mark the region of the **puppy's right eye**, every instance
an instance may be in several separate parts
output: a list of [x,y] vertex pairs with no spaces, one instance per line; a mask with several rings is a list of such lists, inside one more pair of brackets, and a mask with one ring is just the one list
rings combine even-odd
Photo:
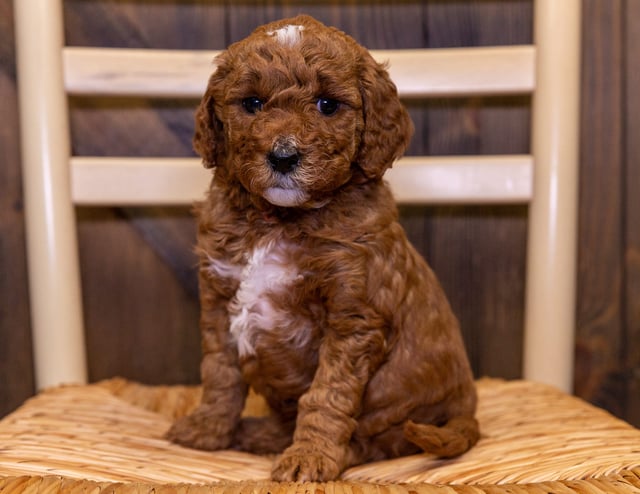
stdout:
[[245,110],[246,111],[251,114],[254,114],[262,110],[263,105],[263,101],[259,98],[254,96],[242,99],[242,105]]

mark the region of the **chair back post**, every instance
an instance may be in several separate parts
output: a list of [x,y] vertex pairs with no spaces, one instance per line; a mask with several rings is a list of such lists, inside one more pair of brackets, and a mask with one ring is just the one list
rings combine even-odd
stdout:
[[547,383],[569,392],[573,389],[575,314],[577,223],[580,60],[581,0],[536,0],[534,6],[534,40],[536,48],[536,87],[533,97],[532,152],[534,159],[533,197],[529,211],[523,374],[526,379]]
[[70,157],[70,143],[66,97],[63,78],[62,50],[64,37],[61,0],[14,0],[17,59],[17,74],[20,105],[20,122],[30,295],[36,388],[40,389],[66,382],[86,383],[87,377],[75,217],[71,196],[69,161]]

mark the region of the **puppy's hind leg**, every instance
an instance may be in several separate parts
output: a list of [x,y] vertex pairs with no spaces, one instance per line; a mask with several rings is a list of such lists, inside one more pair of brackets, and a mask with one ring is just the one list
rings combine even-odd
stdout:
[[270,415],[262,417],[243,417],[235,433],[231,447],[234,449],[263,455],[280,453],[292,443],[295,424],[295,420],[284,422],[276,415]]
[[451,419],[443,426],[416,423],[410,420],[405,423],[403,431],[406,439],[418,446],[427,453],[435,454],[439,457],[446,458],[454,457],[464,453],[477,443],[480,435],[478,422],[475,418],[463,416],[464,417],[455,417]]

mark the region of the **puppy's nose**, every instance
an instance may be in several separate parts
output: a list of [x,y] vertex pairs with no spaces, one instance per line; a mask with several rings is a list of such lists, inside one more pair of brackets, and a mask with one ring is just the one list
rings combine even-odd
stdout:
[[271,152],[268,156],[268,161],[273,170],[283,174],[287,174],[291,172],[296,168],[299,163],[300,156],[297,152],[289,153],[282,153]]

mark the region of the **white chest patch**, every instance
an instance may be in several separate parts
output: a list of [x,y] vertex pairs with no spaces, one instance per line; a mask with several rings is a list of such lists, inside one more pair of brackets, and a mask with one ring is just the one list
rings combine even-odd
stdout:
[[[290,314],[273,306],[269,294],[278,295],[290,288],[295,281],[301,278],[296,267],[288,259],[286,245],[272,241],[263,246],[256,247],[249,257],[247,263],[241,270],[239,277],[240,284],[235,296],[229,304],[230,331],[237,342],[239,355],[243,356],[255,354],[255,336],[262,331],[272,331],[276,328],[288,327],[290,322]],[[232,268],[230,273],[237,274]]]
[[304,26],[296,25],[287,25],[283,27],[274,31],[269,31],[267,34],[271,36],[275,36],[277,40],[281,45],[286,46],[292,47],[299,43],[302,37],[302,31],[304,30]]

